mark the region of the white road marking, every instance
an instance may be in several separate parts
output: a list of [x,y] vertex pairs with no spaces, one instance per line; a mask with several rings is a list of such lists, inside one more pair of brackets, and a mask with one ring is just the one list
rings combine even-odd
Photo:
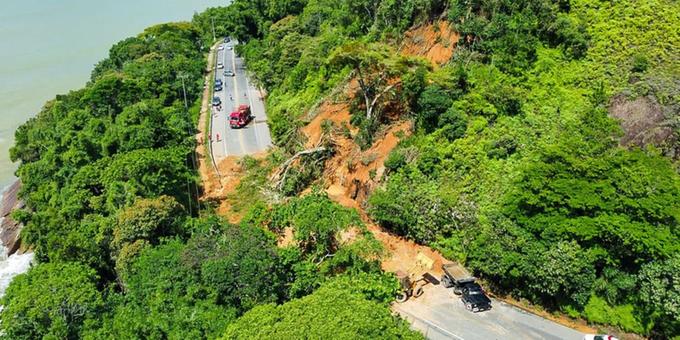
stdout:
[[[261,97],[253,98],[257,94],[257,90],[252,84],[243,65],[237,63],[237,57],[235,49],[225,49],[218,52],[216,61],[222,60],[226,70],[231,63],[233,75],[232,80],[233,88],[227,89],[228,77],[223,72],[217,73],[221,70],[215,69],[216,74],[215,79],[224,80],[224,88],[223,93],[213,92],[213,96],[223,97],[224,110],[220,109],[214,117],[211,113],[212,126],[211,133],[213,141],[212,146],[222,142],[222,148],[214,148],[213,155],[217,163],[226,156],[242,156],[268,149],[271,145],[269,129],[264,104]],[[254,117],[248,126],[241,129],[230,129],[229,113],[238,110],[240,103],[249,104]],[[245,88],[241,87],[238,77],[244,77]],[[244,91],[245,98],[240,97],[240,90]],[[221,137],[219,143],[215,137],[219,133]],[[243,73],[237,74],[237,66],[239,66],[238,70]],[[265,126],[258,126],[259,123],[265,123]],[[232,62],[227,61],[232,56]],[[231,53],[230,57],[227,53]]]
[[[232,48],[232,64],[233,68],[232,71],[234,74],[234,98],[235,100],[234,111],[238,110],[240,104],[237,78],[236,65],[236,54]],[[236,132],[239,138],[239,143],[241,147],[241,153],[246,155],[246,151],[245,144],[243,138],[243,132],[244,131],[240,130]]]
[[259,133],[258,134],[259,129],[255,126],[255,119],[254,106],[252,100],[252,98],[251,87],[247,77],[245,78],[246,82],[247,95],[249,102],[249,104],[251,109],[251,113],[253,116],[252,127],[254,130],[255,137],[256,141],[256,147],[257,151],[260,151],[259,148],[262,139]]

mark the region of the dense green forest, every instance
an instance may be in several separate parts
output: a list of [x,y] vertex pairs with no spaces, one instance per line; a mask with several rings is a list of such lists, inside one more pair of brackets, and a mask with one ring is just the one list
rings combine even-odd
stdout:
[[[355,211],[338,206],[314,185],[322,170],[294,172],[281,187],[281,199],[270,202],[254,188],[266,183],[266,169],[254,169],[239,190],[250,190],[248,212],[240,225],[231,225],[197,202],[200,191],[193,153],[206,56],[214,34],[239,38],[248,67],[268,93],[267,108],[277,149],[270,158],[274,164],[302,149],[306,141],[299,132],[307,113],[352,78],[359,81],[351,108],[356,144],[369,148],[380,130],[398,119],[412,120],[414,129],[385,160],[386,175],[366,203],[370,217],[386,229],[437,249],[449,258],[463,262],[493,289],[578,318],[657,338],[680,336],[680,179],[677,162],[680,100],[680,4],[674,1],[534,0],[511,1],[413,0],[236,0],[228,7],[207,9],[186,23],[156,25],[111,47],[108,58],[97,64],[86,87],[50,100],[39,114],[18,129],[11,159],[21,162],[18,172],[27,208],[13,215],[25,225],[21,238],[36,252],[37,265],[13,281],[0,303],[0,337],[10,339],[61,338],[367,338],[421,338],[387,309],[398,288],[394,277],[382,272],[377,260],[382,250]],[[434,68],[426,60],[401,55],[397,49],[407,28],[446,19],[462,37],[450,62]],[[628,134],[614,118],[616,104],[642,100],[660,113],[666,137],[625,143]],[[297,243],[280,249],[276,235],[292,227]],[[338,234],[352,227],[363,235],[357,243],[342,243]],[[300,198],[295,195],[311,185],[311,193]],[[319,159],[302,159],[319,167]]]
[[[1,300],[0,337],[8,339],[108,339],[219,338],[228,331],[240,338],[252,337],[248,322],[240,320],[279,303],[282,309],[304,305],[310,313],[343,314],[354,326],[327,324],[325,319],[310,320],[309,328],[323,328],[324,334],[341,334],[371,337],[384,332],[396,338],[422,338],[390,313],[388,305],[398,288],[395,278],[382,273],[376,259],[381,247],[367,232],[364,240],[347,246],[338,240],[339,233],[348,228],[363,228],[356,212],[338,206],[320,193],[251,212],[242,225],[231,225],[212,213],[209,206],[199,206],[200,185],[195,168],[195,136],[208,48],[212,43],[200,22],[210,13],[197,16],[194,23],[165,24],[152,27],[137,36],[121,41],[112,47],[108,58],[97,64],[86,87],[57,97],[46,104],[40,113],[18,129],[11,157],[22,164],[17,173],[23,184],[21,194],[28,208],[13,215],[25,225],[21,239],[35,252],[37,263],[27,273],[16,277]],[[279,249],[274,231],[294,227],[297,244]],[[348,303],[329,303],[328,296],[346,298]],[[284,321],[271,335],[287,334]],[[260,228],[265,220],[272,231]],[[306,326],[298,325],[297,331],[304,331]]]
[[[666,337],[680,334],[678,272],[671,270],[679,261],[680,180],[677,163],[680,57],[680,7],[673,1],[632,2],[582,1],[339,1],[288,2],[274,10],[270,2],[240,2],[212,14],[233,20],[223,28],[248,43],[241,48],[250,66],[269,93],[267,102],[273,135],[278,145],[291,155],[305,144],[298,130],[322,99],[352,78],[360,80],[352,107],[352,123],[360,131],[351,137],[363,148],[369,147],[380,128],[391,123],[395,114],[415,122],[414,134],[402,141],[385,162],[388,175],[368,200],[369,215],[387,229],[438,249],[450,258],[465,262],[497,292],[522,298],[569,315],[647,335]],[[432,68],[424,61],[397,53],[405,29],[436,20],[448,20],[461,37],[452,59],[441,68]],[[625,131],[616,119],[616,102],[637,102],[641,97],[663,115],[660,124],[671,130],[666,138],[649,138],[641,142],[626,142],[628,135],[650,131]],[[308,171],[295,175],[284,187],[306,187],[321,171]],[[384,78],[401,80],[372,108],[362,97],[374,98],[389,87]],[[283,191],[290,196],[301,190]]]

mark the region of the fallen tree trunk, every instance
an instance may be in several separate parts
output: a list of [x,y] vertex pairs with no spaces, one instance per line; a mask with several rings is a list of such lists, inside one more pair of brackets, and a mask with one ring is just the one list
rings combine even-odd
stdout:
[[286,176],[293,162],[297,159],[305,155],[307,155],[326,151],[329,149],[326,147],[314,147],[316,148],[307,149],[299,152],[294,155],[283,163],[279,169],[271,178],[272,182],[276,182],[274,186],[278,189],[280,189],[280,187],[285,181]]

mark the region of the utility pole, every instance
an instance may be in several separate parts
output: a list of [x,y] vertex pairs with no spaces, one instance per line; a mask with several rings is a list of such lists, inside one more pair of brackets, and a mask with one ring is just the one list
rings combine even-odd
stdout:
[[213,35],[213,41],[216,41],[215,27],[214,24],[214,17],[211,16],[212,31]]

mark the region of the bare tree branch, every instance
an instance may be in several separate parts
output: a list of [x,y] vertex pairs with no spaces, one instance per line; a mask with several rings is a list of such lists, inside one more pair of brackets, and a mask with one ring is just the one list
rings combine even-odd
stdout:
[[282,186],[285,181],[288,172],[293,162],[300,157],[306,155],[327,151],[329,149],[326,147],[317,147],[305,150],[304,150],[297,153],[290,158],[284,162],[277,172],[271,177],[271,180],[276,183],[275,186],[278,190]]

